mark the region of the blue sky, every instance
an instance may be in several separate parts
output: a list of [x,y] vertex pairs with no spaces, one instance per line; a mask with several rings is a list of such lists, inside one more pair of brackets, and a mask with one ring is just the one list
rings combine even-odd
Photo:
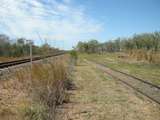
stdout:
[[104,30],[101,36],[101,37],[104,41],[105,38],[110,39],[120,36],[121,37],[129,36],[135,33],[150,32],[157,31],[155,30],[160,30],[160,1],[158,0],[99,0],[99,3],[97,0],[96,2],[92,0],[86,0],[86,3],[82,3],[87,5],[89,9],[89,14],[97,18],[102,22],[104,22],[103,30],[104,28]]
[[[58,47],[66,49],[70,49],[77,44],[77,42],[81,40],[84,41],[91,39],[96,39],[102,42],[113,39],[119,37],[127,37],[137,33],[149,32],[160,31],[160,0],[1,0],[0,11],[0,33],[8,34],[11,38],[24,37],[28,39],[33,39],[36,44],[40,44],[44,43],[45,38],[49,44]],[[44,40],[39,40],[38,33],[43,39]]]

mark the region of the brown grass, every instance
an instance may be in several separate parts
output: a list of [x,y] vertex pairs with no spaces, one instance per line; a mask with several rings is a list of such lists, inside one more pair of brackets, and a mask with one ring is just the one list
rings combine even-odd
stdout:
[[0,57],[0,62],[4,62],[9,61],[20,59],[21,58],[11,57]]
[[[20,119],[27,120],[53,120],[55,116],[55,114],[56,106],[61,104],[65,101],[67,97],[66,92],[67,87],[66,85],[68,82],[68,57],[63,57],[59,58],[57,57],[56,59],[43,63],[34,63],[32,70],[32,74],[31,74],[30,67],[21,68],[17,69],[13,77],[14,80],[9,80],[3,83],[5,85],[1,88],[5,88],[8,91],[5,96],[9,94],[13,94],[16,96],[10,96],[13,102],[10,106],[10,102],[4,101],[5,105],[3,105],[3,110],[2,112],[0,107],[0,119],[2,113],[4,116],[4,112],[5,112],[5,116],[10,116],[10,112],[7,113],[6,110],[9,111],[13,111],[12,109],[14,108],[14,116],[20,116],[14,118],[13,115],[9,118],[12,118],[12,120],[22,120]],[[5,118],[2,120],[11,120],[8,118],[2,117]],[[14,94],[17,93],[17,95]],[[3,96],[2,99],[4,98]]]
[[[97,66],[92,63],[87,63],[84,57],[80,55],[79,59],[78,64],[75,68],[74,72],[73,73],[74,82],[76,86],[78,89],[71,91],[72,93],[71,98],[71,102],[63,107],[66,114],[66,116],[64,113],[60,120],[159,120],[160,116],[160,111],[159,107],[155,105],[156,104],[150,102],[144,97],[140,95],[135,93],[135,91],[122,84],[115,80],[111,77],[103,72],[104,71],[99,70]],[[94,58],[96,58],[95,55]]]
[[153,51],[139,50],[131,50],[133,51],[129,51],[129,55],[134,58],[135,58],[139,61],[146,61],[150,63],[160,63],[160,53],[158,52]]

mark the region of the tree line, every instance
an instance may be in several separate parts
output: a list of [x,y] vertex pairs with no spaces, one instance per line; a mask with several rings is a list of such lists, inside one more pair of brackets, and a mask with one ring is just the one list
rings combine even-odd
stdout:
[[106,42],[102,43],[100,43],[96,40],[91,40],[87,42],[79,42],[76,47],[77,50],[81,52],[91,53],[95,53],[112,52],[118,52],[122,51],[123,52],[135,50],[153,51],[156,52],[160,51],[160,32],[155,32],[153,33],[148,33],[136,34],[131,37],[127,38],[118,38],[114,40],[110,40]]
[[[15,40],[13,40],[16,42],[12,42],[14,41],[12,40],[6,35],[2,34],[0,34],[0,56],[3,57],[14,57],[29,56],[30,50],[30,43],[27,43],[25,38],[19,38]],[[38,46],[33,43],[32,46],[33,55],[44,55],[58,51],[59,50],[52,47],[48,44],[47,43],[42,45],[43,46]]]

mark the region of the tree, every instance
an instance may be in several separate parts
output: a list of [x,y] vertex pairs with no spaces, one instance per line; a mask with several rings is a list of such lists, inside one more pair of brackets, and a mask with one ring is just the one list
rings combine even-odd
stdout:
[[153,32],[155,33],[150,33],[136,34],[131,37],[127,38],[118,38],[114,40],[112,40],[102,43],[98,43],[98,41],[96,40],[91,40],[87,42],[79,42],[77,46],[77,50],[81,52],[94,53],[107,52],[111,52],[128,51],[135,50],[156,51],[154,52],[160,51],[160,32]]
[[[10,56],[14,57],[27,56],[29,55],[30,47],[31,46],[27,43],[25,43],[26,39],[24,38],[19,38],[16,40],[15,41],[17,42],[12,42],[11,44],[10,40],[11,41],[9,37],[6,35],[0,34],[0,56],[8,56],[6,57]],[[59,51],[59,50],[52,47],[47,44],[45,44],[41,46],[37,46],[33,44],[32,46],[33,50],[32,48],[33,51],[33,55],[37,55],[41,54],[42,56],[42,53],[46,55],[46,54],[55,52]]]
[[92,53],[96,53],[97,52],[97,48],[99,44],[97,40],[90,40],[88,43],[88,47],[89,51],[87,52]]

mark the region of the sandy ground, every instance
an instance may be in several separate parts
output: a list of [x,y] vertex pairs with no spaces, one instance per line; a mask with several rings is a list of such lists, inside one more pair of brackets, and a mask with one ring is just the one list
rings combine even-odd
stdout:
[[160,106],[159,106],[145,97],[135,92],[135,91],[119,82],[115,80],[105,73],[104,73],[97,69],[95,65],[91,63],[87,63],[83,60],[82,59],[76,67],[73,75],[74,81],[75,86],[76,84],[77,89],[69,92],[71,94],[71,98],[70,103],[64,104],[66,105],[61,106],[60,110],[62,114],[60,119],[63,120],[160,120]]

